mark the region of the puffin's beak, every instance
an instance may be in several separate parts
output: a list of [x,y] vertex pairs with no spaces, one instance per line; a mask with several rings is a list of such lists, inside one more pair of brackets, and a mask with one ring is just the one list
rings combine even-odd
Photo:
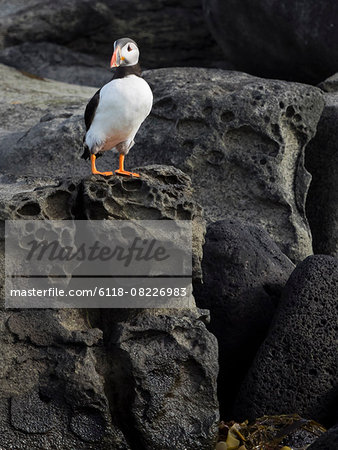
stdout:
[[121,48],[117,45],[115,50],[112,56],[112,58],[110,64],[110,68],[117,67],[119,67],[120,63],[121,55]]

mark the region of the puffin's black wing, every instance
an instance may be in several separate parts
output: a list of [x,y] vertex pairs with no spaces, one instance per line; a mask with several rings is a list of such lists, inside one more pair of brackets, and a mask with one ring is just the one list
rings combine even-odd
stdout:
[[85,118],[86,131],[88,131],[94,118],[97,107],[99,103],[101,89],[99,89],[90,100],[86,107],[85,112],[84,118]]
[[[91,125],[94,118],[97,107],[99,102],[100,96],[100,90],[102,89],[99,89],[90,100],[87,105],[85,111],[84,118],[85,120],[86,132],[88,131]],[[90,158],[90,153],[89,149],[85,143],[84,146],[84,151],[81,157],[82,158],[86,160]],[[84,142],[85,140],[85,135],[83,140]]]

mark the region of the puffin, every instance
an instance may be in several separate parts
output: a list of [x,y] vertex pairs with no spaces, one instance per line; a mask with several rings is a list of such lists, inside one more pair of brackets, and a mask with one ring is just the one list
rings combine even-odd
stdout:
[[141,76],[141,69],[139,63],[139,49],[135,41],[129,38],[122,38],[114,41],[114,49],[109,68],[116,68],[112,80],[99,89],[90,100],[86,107],[84,116],[86,128],[86,133],[84,137],[84,152],[82,156],[85,160],[90,158],[92,174],[111,176],[114,172],[101,172],[96,169],[96,158],[106,151],[116,149],[119,154],[119,168],[115,171],[116,175],[139,177],[139,174],[124,170],[124,159],[134,144],[134,138],[141,125],[151,111],[153,100],[153,96],[150,86]]

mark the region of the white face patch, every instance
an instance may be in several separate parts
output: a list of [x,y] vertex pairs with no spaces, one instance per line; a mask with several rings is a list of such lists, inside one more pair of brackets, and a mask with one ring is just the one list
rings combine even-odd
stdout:
[[129,66],[137,64],[139,59],[139,50],[136,44],[132,42],[128,42],[130,43],[125,44],[122,49],[121,52],[121,58],[120,65],[123,66]]

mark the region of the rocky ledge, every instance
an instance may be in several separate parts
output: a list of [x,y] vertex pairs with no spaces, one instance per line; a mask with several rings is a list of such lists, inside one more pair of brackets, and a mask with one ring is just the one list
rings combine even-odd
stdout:
[[[25,448],[132,449],[136,448],[153,449],[213,449],[219,417],[216,384],[218,369],[217,340],[206,328],[209,311],[193,308],[177,310],[146,309],[142,310],[92,310],[88,313],[81,310],[2,310],[0,320],[2,324],[0,337],[3,359],[3,370],[0,375],[2,402],[0,410],[1,444],[4,448]],[[181,171],[172,167],[154,166],[140,169],[141,179],[93,177],[84,179],[20,178],[6,177],[1,185],[0,217],[2,224],[7,219],[106,219],[191,220],[193,225],[193,277],[198,281],[201,277],[202,245],[204,241],[205,227],[201,208],[194,202],[189,178]],[[2,240],[1,257],[3,269],[4,249]]]

